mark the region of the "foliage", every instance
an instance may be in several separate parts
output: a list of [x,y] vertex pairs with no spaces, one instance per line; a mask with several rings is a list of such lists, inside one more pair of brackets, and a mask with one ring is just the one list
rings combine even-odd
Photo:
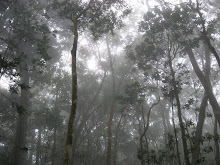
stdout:
[[[197,11],[196,4],[185,2],[178,5],[173,5],[169,3],[162,3],[149,9],[144,16],[140,8],[145,6],[139,1],[135,5],[139,5],[131,10],[123,0],[116,1],[105,0],[101,1],[65,0],[52,0],[48,1],[36,0],[29,0],[19,1],[5,0],[0,2],[0,78],[7,76],[10,81],[10,91],[0,89],[0,165],[2,160],[9,163],[12,157],[16,125],[16,120],[18,113],[29,116],[27,139],[28,156],[37,164],[62,164],[67,123],[71,100],[71,76],[69,70],[70,61],[69,54],[72,46],[73,28],[74,18],[78,18],[79,42],[77,56],[78,93],[77,110],[72,141],[75,155],[74,164],[105,164],[106,157],[109,111],[114,106],[115,111],[112,121],[112,164],[130,165],[143,163],[148,164],[178,164],[178,156],[184,162],[180,124],[182,124],[186,133],[187,146],[190,158],[193,156],[194,144],[199,141],[200,147],[200,156],[197,164],[213,164],[217,145],[220,141],[219,134],[213,132],[214,115],[210,110],[210,106],[206,109],[203,130],[200,140],[195,138],[196,129],[200,112],[200,105],[204,92],[186,57],[185,49],[190,47],[194,49],[199,66],[204,69],[205,63],[203,42],[202,23],[205,22],[205,26],[212,45],[218,48],[219,22],[219,1],[208,1],[198,5],[205,20],[201,19]],[[214,93],[219,93],[219,70],[216,66],[216,61],[211,57],[211,74],[210,78]],[[31,109],[28,113],[19,103],[20,88],[30,90]],[[30,76],[30,85],[28,86],[20,82],[21,71],[20,66],[23,62],[27,63]],[[111,70],[106,42],[108,38],[115,78],[116,96],[113,104],[112,88],[113,84]],[[183,123],[178,123],[177,112],[177,106],[174,96],[174,87],[176,85],[180,99]],[[172,81],[171,71],[169,67],[168,55],[170,55],[176,81]],[[149,108],[158,98],[161,102],[149,112]],[[143,148],[140,147],[140,138],[147,126],[148,129],[142,140]],[[91,61],[98,65],[94,68],[88,66]],[[126,52],[130,61],[124,57]],[[140,29],[135,29],[138,24]],[[128,18],[124,17],[131,13]],[[143,16],[142,21],[138,19]],[[107,37],[102,35],[107,33]]]
[[38,2],[30,1],[28,0],[23,2],[13,1],[6,1],[2,2],[5,8],[1,8],[1,22],[2,26],[1,35],[1,45],[2,45],[0,62],[1,76],[5,76],[10,77],[16,84],[16,78],[20,76],[20,72],[21,72],[19,67],[21,62],[25,60],[29,63],[30,67],[33,65],[44,66],[51,57],[48,55],[47,51],[50,47],[49,45],[50,37],[49,39],[50,32],[49,28],[45,22],[45,18],[37,13],[42,12],[43,8]]
[[[128,8],[123,0],[117,1],[92,1],[92,0],[87,3],[82,1],[66,1],[60,2],[56,0],[51,2],[51,7],[52,5],[53,10],[57,11],[58,15],[62,18],[66,19],[72,22],[73,23],[76,18],[78,19],[78,28],[81,33],[87,29],[88,29],[94,37],[95,40],[99,39],[102,35],[108,33],[114,34],[114,30],[117,29],[121,28],[123,26],[122,19],[124,17],[130,13],[130,9]],[[79,18],[77,18],[81,13],[83,15]],[[73,29],[71,24],[71,29]],[[122,13],[120,12],[118,11],[122,11]],[[123,9],[126,8],[128,9]]]

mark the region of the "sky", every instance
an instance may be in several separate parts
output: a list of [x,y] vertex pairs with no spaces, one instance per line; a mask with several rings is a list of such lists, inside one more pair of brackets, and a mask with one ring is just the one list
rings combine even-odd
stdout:
[[[127,0],[128,5],[129,5],[136,11],[133,12],[136,12],[135,15],[137,22],[133,24],[136,24],[137,26],[138,21],[142,19],[141,18],[143,15],[148,9],[146,4],[146,0]],[[62,60],[65,64],[65,65],[64,69],[70,72],[70,63],[71,60],[70,56],[70,52],[63,52],[62,55]],[[88,58],[87,65],[89,69],[89,70],[93,70],[93,71],[97,69],[97,63],[95,58],[93,57],[89,59]],[[0,87],[7,88],[9,88],[10,80],[3,76],[0,80]],[[149,0],[149,4],[151,8],[152,7],[156,5],[160,5],[155,1],[157,0]],[[166,0],[166,2],[175,3],[179,2],[180,1],[174,0]],[[87,1],[89,0],[85,0],[85,2]],[[135,10],[135,9],[139,9],[137,10]],[[135,28],[137,29],[136,26]],[[139,19],[138,17],[139,15]]]

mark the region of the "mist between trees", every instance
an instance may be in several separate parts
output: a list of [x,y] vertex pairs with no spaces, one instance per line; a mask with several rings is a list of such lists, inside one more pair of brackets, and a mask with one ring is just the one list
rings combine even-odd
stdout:
[[219,95],[220,59],[219,53],[220,45],[219,35],[220,31],[220,2],[216,0],[182,0],[177,1],[161,0],[54,0],[1,0],[0,5],[0,165],[7,165],[220,165],[219,137],[220,115]]

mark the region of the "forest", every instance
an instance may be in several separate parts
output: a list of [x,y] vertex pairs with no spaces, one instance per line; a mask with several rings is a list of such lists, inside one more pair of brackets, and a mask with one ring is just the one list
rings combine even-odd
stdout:
[[220,165],[220,38],[220,0],[214,0],[0,0],[0,165]]

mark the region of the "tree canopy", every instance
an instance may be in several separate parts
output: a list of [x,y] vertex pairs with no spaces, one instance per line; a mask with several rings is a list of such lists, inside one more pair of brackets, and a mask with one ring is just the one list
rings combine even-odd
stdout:
[[2,0],[0,5],[0,164],[11,165],[61,165],[104,165],[140,165],[179,165],[220,164],[219,137],[220,116],[219,93],[219,71],[220,67],[219,46],[219,27],[220,3],[216,0],[181,0],[177,1],[165,0],[142,0],[138,1],[112,0]]

